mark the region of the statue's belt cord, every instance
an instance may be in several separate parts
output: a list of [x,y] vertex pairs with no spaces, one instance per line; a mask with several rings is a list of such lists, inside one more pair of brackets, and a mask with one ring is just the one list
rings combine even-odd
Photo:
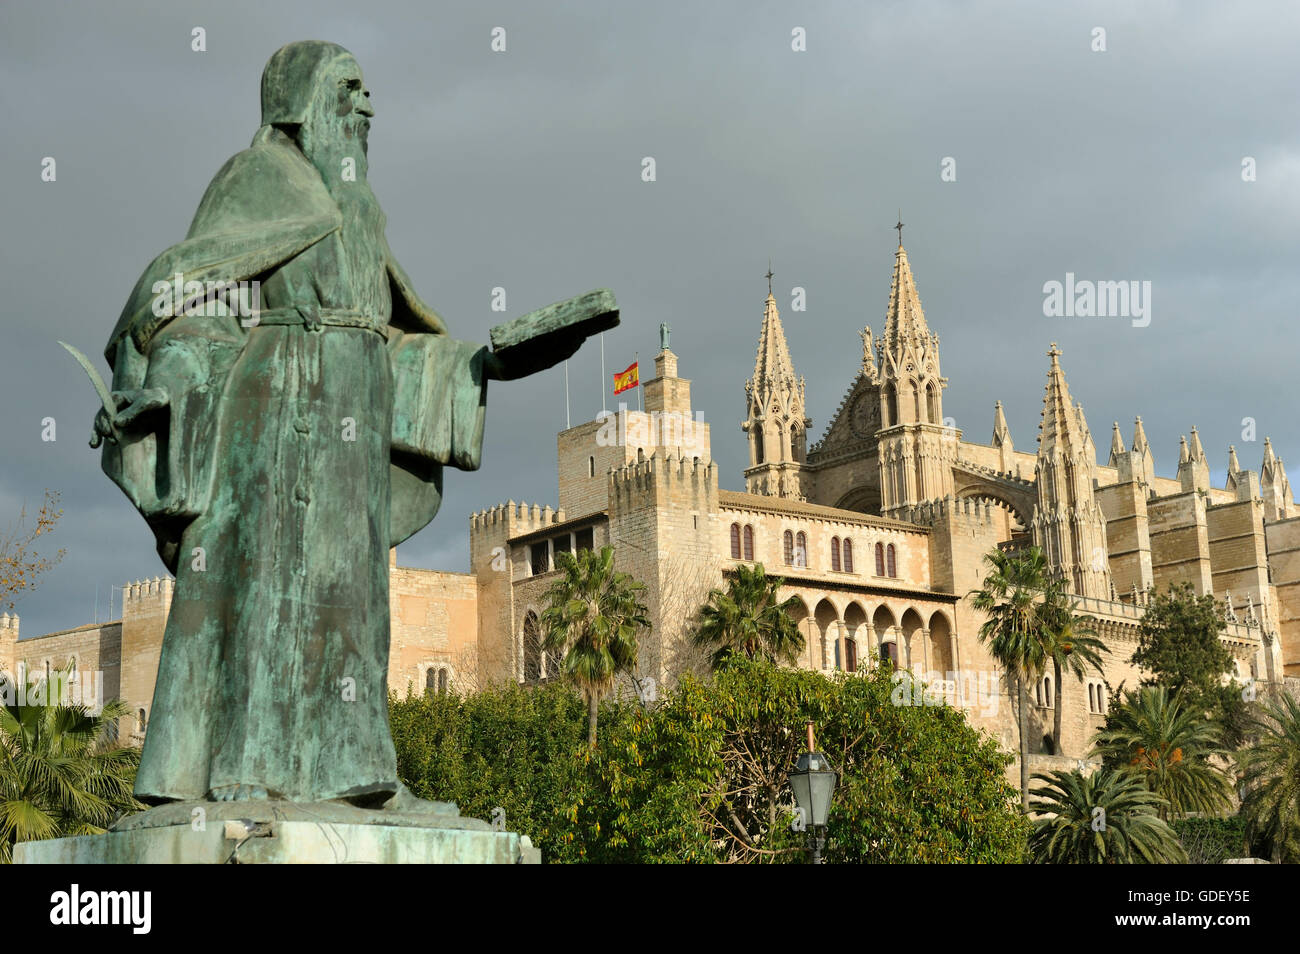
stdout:
[[[353,311],[322,309],[317,317],[320,324],[328,326],[357,328],[374,331],[379,334],[386,337],[386,332],[375,318]],[[288,308],[262,310],[244,321],[246,327],[255,327],[264,325],[279,326],[300,326],[304,324],[304,318],[296,309]]]

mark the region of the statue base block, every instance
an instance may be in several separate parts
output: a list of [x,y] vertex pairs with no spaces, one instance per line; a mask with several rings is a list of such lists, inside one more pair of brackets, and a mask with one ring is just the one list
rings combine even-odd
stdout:
[[452,804],[440,803],[441,811],[395,812],[362,809],[334,803],[249,802],[176,802],[127,818],[105,834],[19,843],[14,848],[14,863],[27,864],[503,864],[540,863],[540,852],[525,835],[495,830],[484,822],[461,817]]

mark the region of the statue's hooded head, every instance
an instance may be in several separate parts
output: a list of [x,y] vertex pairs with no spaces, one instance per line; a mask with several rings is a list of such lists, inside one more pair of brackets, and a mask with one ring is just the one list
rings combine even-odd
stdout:
[[320,41],[302,41],[285,45],[272,55],[264,70],[261,83],[262,125],[284,128],[293,135],[308,158],[319,164],[324,157],[323,152],[344,153],[360,145],[359,163],[364,163],[370,120],[374,114],[358,63],[347,50],[336,44]]

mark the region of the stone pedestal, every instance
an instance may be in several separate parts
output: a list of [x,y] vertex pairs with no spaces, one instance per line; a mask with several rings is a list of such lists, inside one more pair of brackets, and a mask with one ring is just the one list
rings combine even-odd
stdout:
[[332,864],[361,863],[383,864],[476,863],[503,864],[540,863],[540,852],[525,835],[495,830],[485,822],[461,817],[453,805],[438,802],[439,811],[405,812],[366,810],[339,803],[239,802],[182,802],[165,805],[125,819],[106,834],[20,843],[14,849],[15,864],[264,864],[287,863]]

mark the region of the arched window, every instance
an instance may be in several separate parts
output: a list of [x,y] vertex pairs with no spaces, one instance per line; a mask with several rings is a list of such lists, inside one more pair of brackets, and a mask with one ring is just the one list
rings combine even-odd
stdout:
[[855,640],[851,638],[846,638],[845,643],[845,667],[848,672],[856,672],[857,666],[857,653]]
[[437,669],[434,667],[429,667],[426,672],[425,689],[425,695],[433,694],[437,689]]
[[143,733],[146,728],[146,710],[140,707],[137,711],[137,724],[136,729],[137,733]]
[[1043,696],[1045,700],[1045,704],[1047,708],[1052,708],[1053,704],[1052,699],[1052,694],[1053,686],[1050,677],[1045,677],[1043,681]]
[[797,533],[795,543],[795,565],[801,567],[807,567],[807,544],[805,532],[801,531]]
[[1035,702],[1038,707],[1042,707],[1043,703],[1042,688],[1043,688],[1041,683],[1036,683],[1035,688]]
[[783,533],[783,551],[784,561],[786,565],[794,565],[794,544],[793,533],[788,530]]
[[790,457],[791,461],[798,461],[798,433],[797,429],[792,427],[790,434]]
[[730,541],[731,557],[736,560],[741,558],[741,531],[739,523],[733,523],[730,528]]
[[876,566],[875,575],[881,577],[885,576],[886,565],[885,564],[885,552],[883,543],[878,542],[875,546],[875,560]]
[[754,535],[752,525],[746,525],[743,529],[743,558],[748,561],[754,561]]
[[899,422],[897,396],[895,388],[891,387],[887,389],[887,420],[883,422],[885,427],[896,426]]
[[595,463],[594,456],[589,456],[589,477],[595,477]]
[[765,454],[763,434],[761,426],[756,428],[754,432],[755,436],[755,450],[756,464],[761,464],[765,462]]
[[1104,685],[1099,684],[1097,687],[1097,712],[1101,714],[1106,714],[1107,703],[1105,689]]
[[897,576],[895,552],[895,546],[891,543],[886,548],[886,576],[893,578]]
[[529,610],[525,617],[523,628],[523,650],[524,666],[523,677],[525,682],[538,682],[541,677],[541,637],[537,614]]
[[446,694],[449,688],[449,672],[447,668],[443,667],[438,670],[438,681],[437,690],[439,694]]
[[930,423],[940,423],[937,390],[932,380],[927,386],[927,408]]
[[1089,712],[1091,713],[1096,711],[1095,695],[1095,686],[1091,682],[1088,686],[1088,700]]
[[833,536],[831,543],[831,567],[833,571],[841,571],[840,546],[840,540],[838,536]]
[[914,381],[911,386],[912,403],[913,403],[915,418],[918,422],[923,421],[920,392],[917,384]]
[[849,573],[853,573],[853,558],[852,543],[850,539],[846,538],[842,541],[842,567],[844,572]]

